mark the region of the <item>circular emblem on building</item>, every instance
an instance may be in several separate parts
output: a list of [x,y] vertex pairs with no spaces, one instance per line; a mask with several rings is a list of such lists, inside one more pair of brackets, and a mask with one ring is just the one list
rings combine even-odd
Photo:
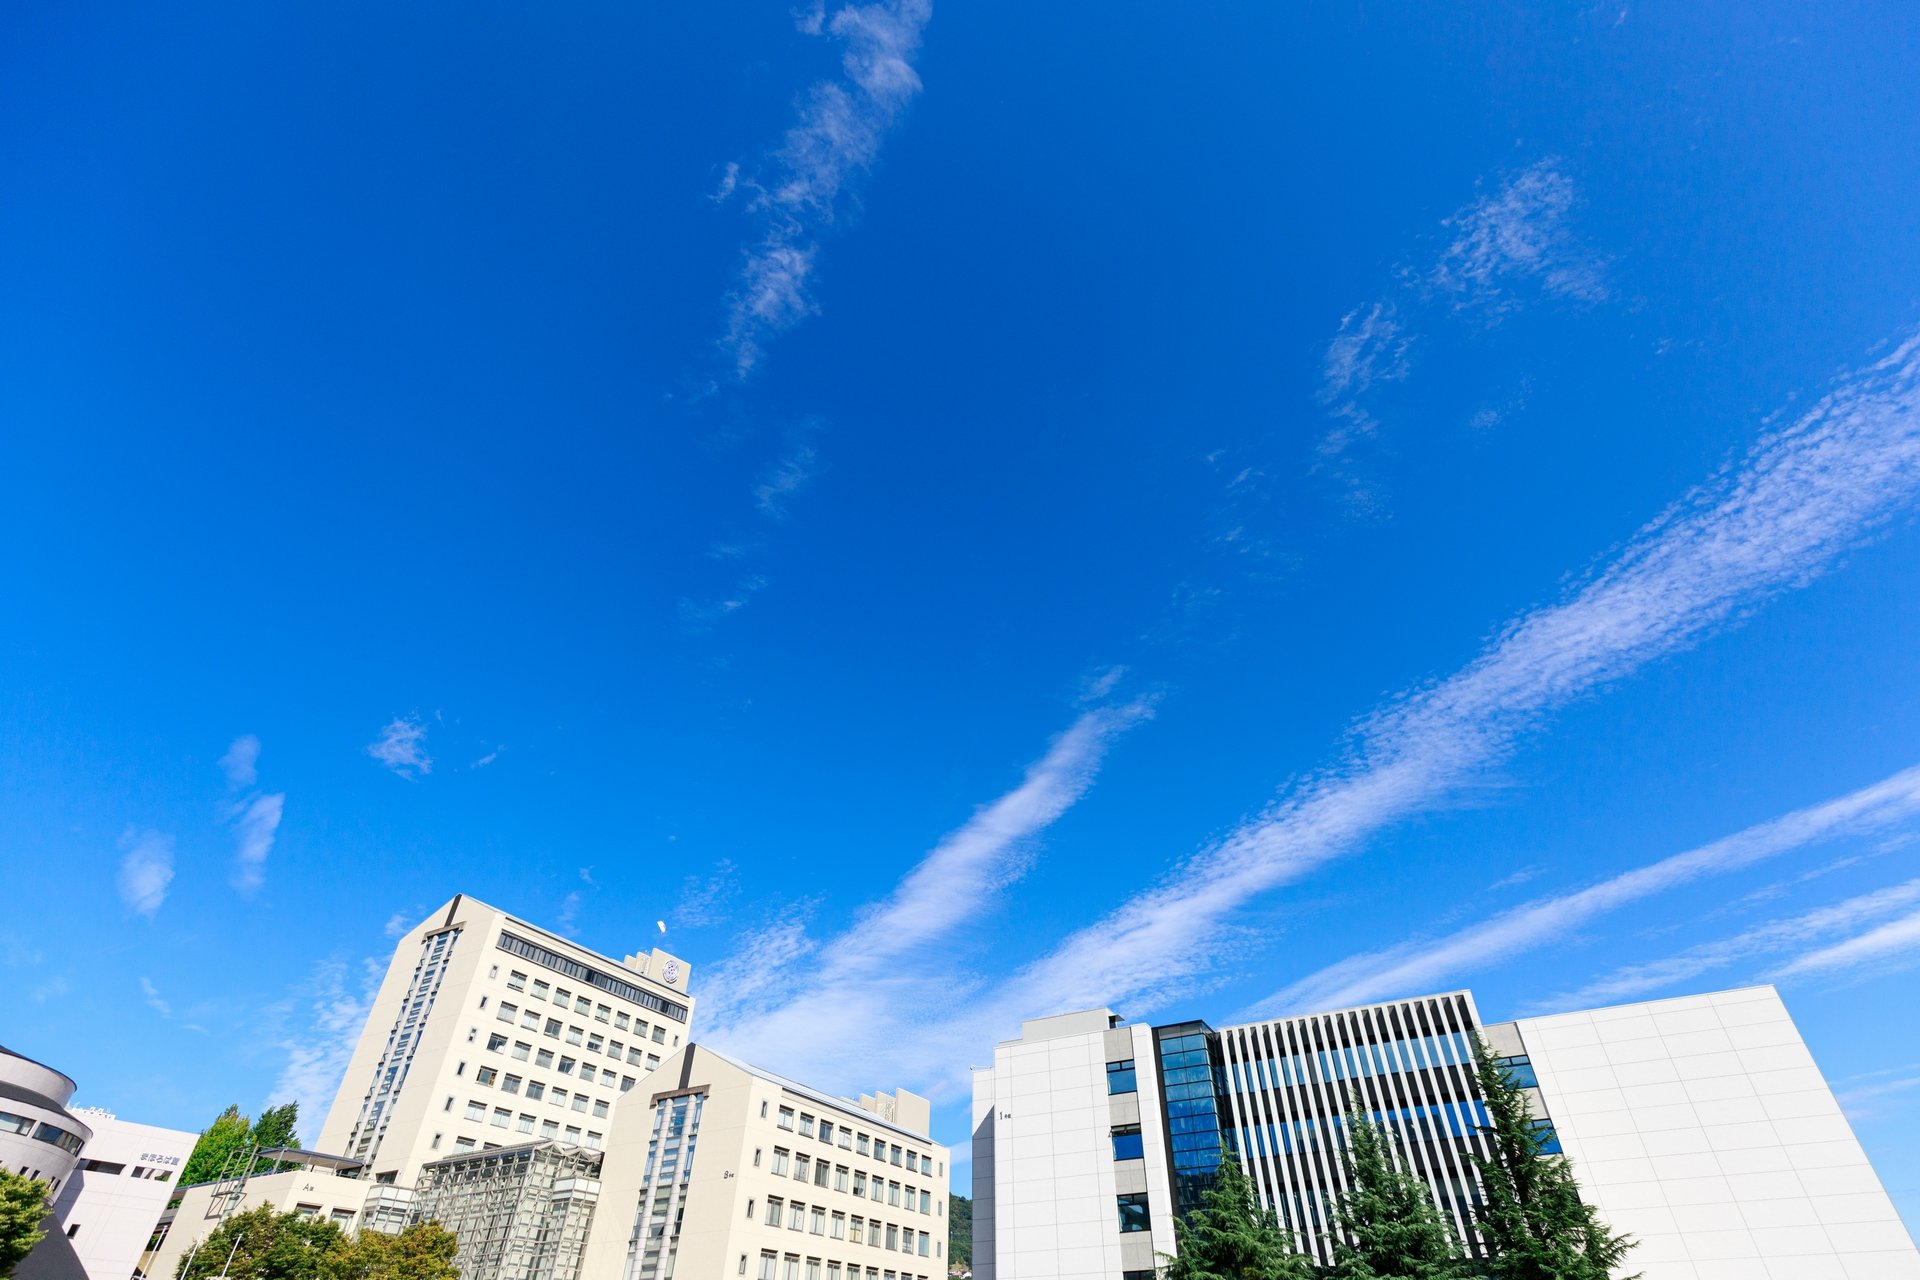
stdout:
[[679,974],[679,963],[674,960],[667,960],[663,972],[663,979],[666,983],[671,984],[677,981]]

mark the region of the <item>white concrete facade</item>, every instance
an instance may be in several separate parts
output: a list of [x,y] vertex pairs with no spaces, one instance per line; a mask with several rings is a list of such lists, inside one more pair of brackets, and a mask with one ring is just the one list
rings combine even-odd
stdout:
[[[1119,1028],[1112,1012],[1104,1009],[1024,1022],[1021,1038],[996,1046],[994,1067],[974,1072],[974,1274],[981,1280],[1102,1280],[1155,1269],[1156,1254],[1173,1252],[1173,1202],[1152,1031],[1144,1025]],[[1149,1207],[1145,1230],[1126,1230],[1119,1209],[1120,1197],[1143,1194]],[[1143,1158],[1116,1159],[1114,1133],[1136,1125],[1141,1132]],[[1108,1063],[1135,1062],[1134,1089],[1112,1092]]]
[[1638,1238],[1629,1263],[1651,1280],[1920,1280],[1920,1255],[1774,988],[1764,986],[1516,1021],[1554,1125],[1586,1196],[1612,1226]]
[[659,949],[616,961],[462,894],[401,937],[362,1034],[313,1148],[366,1161],[371,1179],[409,1186],[425,1163],[461,1153],[546,1139],[598,1149],[604,1145],[614,1102],[687,1039],[693,1008],[687,963]]
[[907,1091],[840,1099],[694,1044],[667,1059],[618,1109],[601,1173],[599,1204],[579,1274],[592,1280],[704,1280],[743,1276],[758,1280],[937,1280],[947,1274],[949,1151],[930,1139],[931,1104]]
[[54,1217],[59,1227],[19,1266],[20,1280],[80,1273],[92,1280],[128,1280],[139,1265],[170,1195],[176,1190],[175,1180],[198,1139],[195,1133],[124,1121],[104,1110],[80,1107],[75,1113],[93,1130],[79,1164],[54,1201]]

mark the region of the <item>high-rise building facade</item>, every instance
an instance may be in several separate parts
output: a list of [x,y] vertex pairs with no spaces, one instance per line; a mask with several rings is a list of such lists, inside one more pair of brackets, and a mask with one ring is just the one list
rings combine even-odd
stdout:
[[616,961],[464,895],[456,897],[401,938],[314,1148],[364,1163],[374,1181],[411,1187],[424,1165],[441,1157],[546,1139],[596,1150],[604,1145],[615,1101],[687,1040],[693,1009],[686,963],[660,949]]
[[1487,1025],[1465,991],[1211,1030],[1204,1023],[1126,1027],[1106,1009],[1028,1022],[974,1077],[975,1274],[985,1280],[1145,1280],[1157,1254],[1175,1253],[1173,1220],[1193,1206],[1223,1152],[1238,1161],[1302,1250],[1327,1258],[1331,1215],[1346,1184],[1345,1128],[1357,1113],[1385,1128],[1405,1165],[1423,1179],[1470,1249],[1479,1191],[1472,1156],[1484,1153],[1485,1110],[1473,1076],[1473,1038],[1477,1033],[1523,1085],[1551,1149],[1569,1156],[1584,1195],[1610,1224],[1639,1241],[1629,1262],[1649,1280],[1762,1280],[1830,1275],[1849,1280],[1920,1280],[1920,1256],[1773,987],[1759,987]]
[[949,1151],[929,1138],[931,1110],[927,1100],[903,1091],[840,1099],[700,1046],[688,1044],[618,1108],[600,1181],[599,1206],[580,1275],[600,1280],[707,1280],[743,1276],[759,1280],[937,1280],[947,1273]]

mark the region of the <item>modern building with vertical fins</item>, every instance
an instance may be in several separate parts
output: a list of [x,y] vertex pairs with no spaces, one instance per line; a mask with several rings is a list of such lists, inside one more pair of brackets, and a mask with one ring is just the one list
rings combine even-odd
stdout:
[[1471,1067],[1476,1032],[1523,1085],[1551,1149],[1569,1157],[1584,1195],[1611,1225],[1639,1241],[1628,1262],[1648,1280],[1920,1279],[1920,1256],[1775,990],[1765,986],[1487,1025],[1467,990],[1215,1029],[1199,1022],[1130,1026],[1105,1008],[1030,1021],[974,1077],[974,1271],[979,1280],[1150,1280],[1160,1256],[1175,1253],[1174,1220],[1194,1206],[1222,1156],[1237,1160],[1303,1251],[1328,1259],[1332,1214],[1346,1183],[1345,1130],[1356,1112],[1381,1125],[1473,1252],[1479,1190],[1472,1156],[1484,1153],[1486,1114]]

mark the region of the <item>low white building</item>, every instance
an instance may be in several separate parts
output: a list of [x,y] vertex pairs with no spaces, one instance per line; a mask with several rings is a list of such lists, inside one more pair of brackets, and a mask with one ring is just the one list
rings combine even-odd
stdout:
[[930,1102],[903,1090],[848,1099],[833,1096],[691,1043],[661,1065],[616,1111],[601,1175],[598,1207],[580,1274],[593,1280],[704,1280],[747,1275],[755,1280],[934,1280],[947,1274],[949,1152],[930,1138]]
[[77,1108],[74,1112],[92,1131],[75,1169],[60,1190],[53,1206],[57,1228],[18,1266],[17,1280],[126,1280],[136,1274],[176,1184],[175,1180],[198,1139],[194,1133],[126,1121],[103,1109]]
[[178,1205],[162,1217],[161,1236],[144,1272],[161,1280],[172,1278],[182,1260],[233,1215],[270,1204],[278,1212],[294,1212],[331,1221],[350,1235],[363,1225],[396,1229],[405,1222],[405,1206],[401,1205],[397,1216],[387,1213],[383,1200],[397,1189],[363,1179],[361,1162],[309,1151],[271,1148],[258,1154],[261,1158],[296,1165],[293,1169],[195,1184],[184,1188]]

